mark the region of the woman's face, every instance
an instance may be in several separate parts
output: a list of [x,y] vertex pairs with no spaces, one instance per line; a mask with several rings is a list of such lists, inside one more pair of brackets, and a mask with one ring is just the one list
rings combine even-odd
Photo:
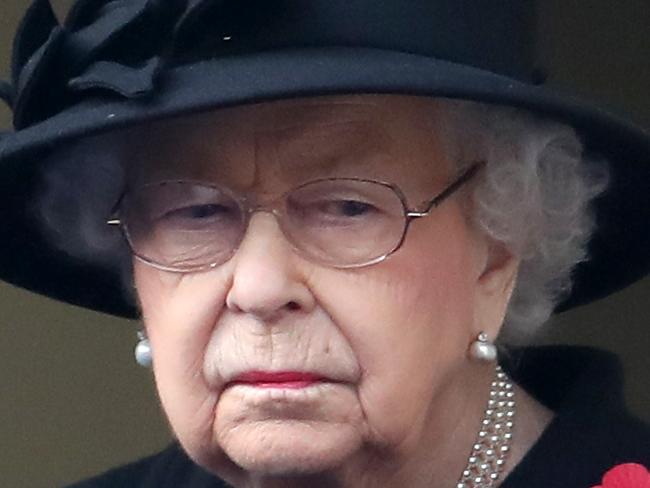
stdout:
[[[488,244],[469,226],[462,209],[462,194],[457,194],[427,216],[414,222],[401,249],[380,264],[354,269],[337,269],[314,264],[295,252],[270,212],[255,212],[241,246],[229,262],[209,271],[184,274],[161,271],[135,260],[135,279],[145,324],[154,352],[154,372],[162,404],[173,430],[187,452],[200,464],[230,480],[240,481],[250,474],[275,476],[330,472],[345,477],[379,460],[407,460],[447,432],[464,410],[457,402],[465,393],[468,345],[481,330],[498,331],[514,270],[491,256]],[[435,101],[404,97],[352,96],[283,101],[228,109],[165,123],[135,134],[132,155],[139,163],[129,176],[137,184],[170,179],[202,180],[270,199],[305,181],[332,176],[369,178],[398,184],[412,207],[440,192],[453,179],[455,162],[448,160],[444,138],[444,117]],[[305,373],[305,382],[283,382],[280,373]]]

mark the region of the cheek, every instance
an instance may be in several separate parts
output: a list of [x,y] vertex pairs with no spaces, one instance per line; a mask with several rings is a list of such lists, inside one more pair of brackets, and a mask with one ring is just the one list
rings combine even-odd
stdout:
[[363,273],[351,272],[342,280],[339,275],[326,286],[328,293],[319,298],[348,338],[363,371],[359,394],[369,426],[382,441],[389,444],[399,444],[427,420],[426,416],[435,405],[435,398],[453,378],[465,358],[467,339],[471,334],[473,315],[473,268],[468,246],[470,242],[462,231],[452,246],[443,232],[430,232],[426,226],[414,226],[404,247],[384,263],[366,269]]
[[214,452],[211,433],[217,396],[207,385],[202,372],[203,356],[213,328],[223,308],[226,284],[216,271],[201,274],[185,275],[162,272],[137,262],[134,267],[136,285],[142,309],[144,323],[152,346],[154,357],[153,368],[160,399],[173,431],[187,452],[200,463],[207,466],[224,461],[219,454]]

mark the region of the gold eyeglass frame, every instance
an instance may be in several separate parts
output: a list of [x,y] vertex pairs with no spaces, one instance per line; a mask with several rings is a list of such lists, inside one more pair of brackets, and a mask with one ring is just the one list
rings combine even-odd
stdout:
[[[251,206],[246,204],[247,198],[236,194],[226,187],[196,181],[182,180],[161,181],[144,185],[145,187],[179,183],[194,184],[223,191],[237,203],[245,216],[242,235],[237,243],[233,248],[227,259],[190,268],[184,268],[172,267],[161,264],[139,254],[135,249],[126,223],[121,219],[119,210],[127,195],[128,190],[124,191],[114,207],[111,218],[106,221],[107,225],[119,227],[133,255],[141,262],[161,270],[179,273],[193,273],[213,269],[229,261],[236,252],[244,238],[253,213],[263,211],[271,213],[275,216],[285,237],[295,251],[309,261],[338,269],[346,269],[359,268],[376,264],[383,261],[400,249],[404,242],[411,224],[415,220],[430,215],[433,209],[437,207],[456,192],[473,177],[486,162],[480,161],[472,164],[439,193],[422,204],[423,210],[410,209],[406,197],[401,189],[394,183],[358,178],[325,178],[313,180],[303,183],[283,193],[269,204]],[[294,244],[282,227],[283,214],[276,204],[279,200],[283,202],[287,195],[301,188],[320,182],[327,181],[352,181],[377,184],[392,190],[400,201],[403,209],[404,224],[401,236],[396,245],[386,253],[361,263],[337,265],[320,261]]]

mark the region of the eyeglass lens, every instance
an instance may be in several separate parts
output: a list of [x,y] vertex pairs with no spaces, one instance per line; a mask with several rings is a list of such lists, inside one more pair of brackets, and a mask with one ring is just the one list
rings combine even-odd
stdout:
[[[226,188],[186,182],[167,182],[146,186],[126,197],[122,207],[124,226],[133,251],[142,259],[165,268],[182,271],[220,265],[230,259],[246,234],[250,213],[258,208],[249,206],[245,197]],[[377,182],[349,179],[333,179],[310,182],[283,195],[272,208],[286,237],[296,249],[309,259],[328,265],[345,267],[367,264],[392,252],[401,242],[406,226],[405,206],[399,195],[389,186]]]

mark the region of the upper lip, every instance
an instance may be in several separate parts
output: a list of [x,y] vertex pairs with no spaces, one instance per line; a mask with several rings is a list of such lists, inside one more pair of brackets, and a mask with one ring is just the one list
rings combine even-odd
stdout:
[[240,373],[229,381],[228,384],[239,383],[247,383],[251,384],[260,383],[277,383],[300,382],[305,381],[309,382],[328,381],[334,381],[321,374],[301,371],[264,371],[254,370]]

